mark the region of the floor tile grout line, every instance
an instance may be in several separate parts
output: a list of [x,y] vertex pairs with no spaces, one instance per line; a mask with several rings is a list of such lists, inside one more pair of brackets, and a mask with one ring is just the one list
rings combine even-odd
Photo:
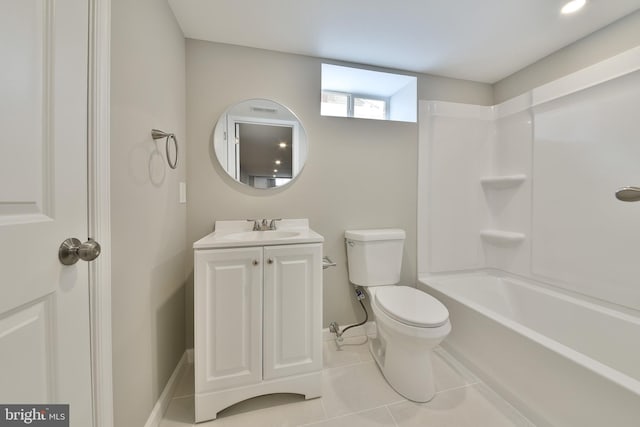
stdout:
[[359,361],[351,363],[338,366],[330,367],[323,367],[323,370],[332,370],[355,366],[368,363],[373,361],[373,359],[365,361]]
[[433,352],[436,354],[451,368],[462,378],[466,381],[469,380],[469,383],[472,384],[482,383],[481,379],[470,369],[464,364],[451,355],[447,350],[440,346]]
[[388,403],[378,406],[357,411],[347,413],[331,417],[327,417],[327,419],[310,423],[304,424],[299,425],[301,426],[310,426],[328,421],[339,419],[346,417],[363,413],[379,409],[385,408],[389,405],[399,404],[407,401],[405,398],[400,400]]
[[[445,393],[452,392],[450,391],[460,390],[465,388],[474,386],[482,383],[475,383],[471,384],[466,384],[450,388],[442,390],[437,391],[434,396],[435,398],[435,395],[439,395]],[[428,402],[423,402],[426,403]]]
[[[528,426],[534,426],[528,418],[523,415],[520,411],[504,399],[475,375],[456,359],[451,356],[447,351],[443,350],[438,355],[442,360],[465,384],[440,390],[435,393],[436,396],[471,387],[480,392],[480,388],[485,387],[500,399],[500,405],[496,406],[495,403],[491,403],[498,409],[503,408],[500,412],[506,409],[509,414],[503,414],[511,420],[513,416],[520,420],[525,421]],[[303,424],[295,424],[298,426],[313,426],[326,422],[377,410],[384,408],[390,416],[394,426],[398,427],[399,425],[390,407],[411,401],[399,396],[400,400],[389,402],[379,406],[363,409],[334,416],[329,416],[326,406],[322,398],[319,399],[322,410],[322,418],[312,422]],[[379,368],[372,357],[365,357],[369,354],[358,351],[350,353],[357,357],[357,360],[340,366],[329,367],[323,365],[323,371],[332,371],[344,368],[344,371],[362,366],[374,365]],[[194,398],[195,393],[190,394],[174,395],[169,402]],[[197,427],[199,425],[191,423],[189,426]],[[366,342],[357,346],[366,345]],[[382,372],[378,373],[384,378]],[[328,351],[340,351],[330,349]]]
[[[499,394],[492,388],[484,383],[483,382],[476,384],[484,387],[488,391],[491,396],[488,397],[492,400],[492,405],[494,403],[493,399],[497,399],[501,402],[497,402],[502,405],[511,412],[511,415],[514,415],[527,422],[530,427],[535,427],[535,424],[527,417],[517,408]],[[482,393],[478,387],[478,392]]]
[[436,393],[437,394],[463,388],[469,386],[481,385],[484,384],[482,381],[478,381],[468,382],[465,380],[464,384],[461,385],[448,388],[439,389]]
[[328,419],[328,413],[327,411],[323,400],[321,396],[320,398],[320,402],[323,412],[324,419],[323,421]]
[[394,425],[395,427],[399,427],[398,423],[394,416],[393,415],[392,411],[390,409],[389,405],[385,405],[385,407],[387,410],[387,411],[391,417],[392,421],[393,419]]

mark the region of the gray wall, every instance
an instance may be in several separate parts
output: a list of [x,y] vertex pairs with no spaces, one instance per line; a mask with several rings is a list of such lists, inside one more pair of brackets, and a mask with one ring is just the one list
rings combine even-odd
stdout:
[[[324,326],[334,319],[343,324],[355,322],[361,314],[348,282],[343,237],[344,229],[370,227],[402,227],[408,232],[402,279],[409,284],[415,280],[416,240],[417,125],[413,124],[323,117],[319,116],[321,59],[191,40],[186,43],[165,1],[112,1],[112,165],[113,349],[115,421],[117,426],[143,425],[184,350],[193,346],[192,277],[192,242],[210,232],[215,219],[254,217],[309,217],[312,227],[326,237],[325,253],[339,263],[337,268],[324,271]],[[231,181],[212,159],[210,136],[217,118],[230,104],[252,97],[271,98],[291,107],[305,125],[310,141],[309,161],[299,179],[290,187],[265,193],[244,188]],[[499,102],[640,44],[640,11],[492,85],[418,74],[418,98],[485,105]],[[163,145],[151,141],[149,133],[154,126],[177,133],[181,151],[178,170],[169,170],[164,163]],[[177,202],[179,181],[188,181],[188,210]]]
[[495,102],[499,103],[549,82],[640,45],[640,10],[630,14],[604,28],[542,59],[494,84],[494,94]]
[[[319,116],[321,59],[309,57],[193,40],[187,40],[187,125],[189,140],[187,163],[188,185],[188,244],[211,232],[214,220],[246,218],[309,218],[312,228],[325,237],[324,252],[337,262],[337,268],[324,270],[324,326],[334,320],[342,324],[353,322],[362,315],[348,280],[343,236],[344,230],[352,228],[399,227],[407,231],[402,280],[412,284],[416,278],[417,124],[409,123],[325,117]],[[309,157],[303,172],[292,185],[277,190],[265,192],[244,187],[232,181],[215,161],[211,148],[211,135],[218,117],[232,104],[248,98],[269,98],[288,106],[297,114],[307,131],[309,142]],[[419,95],[434,99],[487,104],[492,104],[491,86],[431,76],[419,76]],[[192,346],[192,287],[187,294],[187,346]]]
[[[185,40],[166,2],[154,0],[112,0],[111,126],[112,286],[114,412],[116,426],[143,426],[185,348],[184,284],[186,273],[186,205],[178,205],[178,182],[186,180],[185,93]],[[176,133],[179,139],[181,153],[178,170],[169,170],[164,157],[164,147],[161,142],[154,143],[150,136],[152,127]]]

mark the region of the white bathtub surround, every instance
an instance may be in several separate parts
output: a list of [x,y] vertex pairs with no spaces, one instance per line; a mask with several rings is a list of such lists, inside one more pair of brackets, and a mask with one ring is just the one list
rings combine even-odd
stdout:
[[639,185],[636,159],[640,157],[640,126],[636,112],[640,99],[640,46],[495,106],[490,107],[423,100],[420,105],[418,220],[418,273],[423,274],[486,268],[495,268],[527,277],[539,278],[563,288],[640,311],[640,292],[637,286],[635,259],[640,238],[640,228],[636,227],[638,205],[617,201],[613,194],[622,186]]
[[[501,320],[485,315],[456,296],[451,281],[436,289],[451,314],[453,333],[444,345],[459,354],[540,425],[632,425],[633,417],[639,418],[640,396],[638,385],[640,294],[637,274],[637,258],[640,248],[640,229],[637,225],[640,203],[623,203],[613,196],[619,187],[640,185],[637,161],[640,157],[640,123],[637,112],[640,101],[640,46],[493,107],[436,102],[420,102],[418,210],[418,273],[426,283],[435,275],[492,269],[544,284],[544,291],[521,298],[512,280],[473,291],[490,310],[497,310],[496,303],[506,301]],[[547,288],[558,291],[553,295],[546,293]],[[566,295],[573,297],[571,304],[567,305]]]
[[539,426],[553,425],[600,426],[604,425],[635,426],[640,418],[640,342],[628,338],[640,336],[640,318],[619,312],[552,290],[550,287],[498,273],[479,272],[464,274],[425,276],[420,278],[420,288],[437,296],[449,308],[454,324],[453,331],[443,345],[454,355],[468,365],[493,388],[517,407]]

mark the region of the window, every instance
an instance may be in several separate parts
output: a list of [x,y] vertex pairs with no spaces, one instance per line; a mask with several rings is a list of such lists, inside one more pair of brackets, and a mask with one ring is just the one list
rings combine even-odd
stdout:
[[388,110],[387,105],[388,101],[385,99],[377,99],[361,97],[354,97],[353,106],[353,117],[384,120],[388,119],[387,112]]
[[338,92],[322,91],[321,115],[327,116],[350,117],[384,120],[388,120],[388,99]]
[[347,94],[334,92],[322,91],[321,111],[321,115],[326,116],[330,116],[349,117],[350,96]]
[[417,77],[338,66],[322,63],[321,115],[326,116],[349,117],[368,119],[417,122]]

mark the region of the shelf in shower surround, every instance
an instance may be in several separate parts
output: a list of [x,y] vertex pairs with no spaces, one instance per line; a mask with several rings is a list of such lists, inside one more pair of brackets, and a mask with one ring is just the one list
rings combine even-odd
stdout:
[[514,188],[522,184],[526,180],[527,176],[523,174],[516,174],[512,175],[486,176],[480,179],[481,184],[485,187],[493,189],[501,189]]
[[522,233],[516,232],[499,230],[491,229],[480,230],[480,235],[483,240],[488,243],[498,246],[510,246],[515,245],[520,243],[525,240],[526,235]]

